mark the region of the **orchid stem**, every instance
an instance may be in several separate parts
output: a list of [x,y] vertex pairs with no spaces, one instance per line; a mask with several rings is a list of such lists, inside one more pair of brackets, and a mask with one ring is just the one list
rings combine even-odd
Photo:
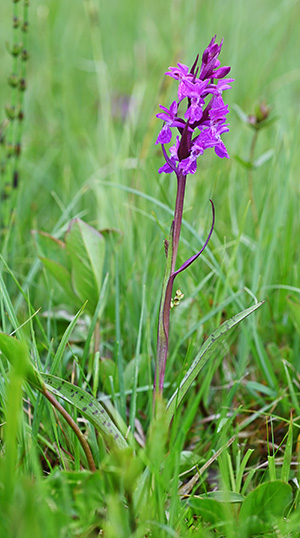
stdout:
[[186,183],[186,175],[179,173],[177,175],[177,191],[174,218],[171,227],[169,238],[167,245],[166,262],[162,288],[158,326],[156,365],[154,383],[154,402],[157,395],[162,396],[163,391],[166,363],[168,351],[169,333],[169,328],[170,306],[174,279],[173,275],[175,269],[182,222],[184,199]]

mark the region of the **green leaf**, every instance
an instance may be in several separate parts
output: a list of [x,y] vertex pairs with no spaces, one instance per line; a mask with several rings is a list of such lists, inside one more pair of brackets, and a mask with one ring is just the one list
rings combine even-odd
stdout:
[[47,389],[68,402],[74,405],[81,413],[85,417],[94,425],[97,430],[101,432],[110,443],[116,445],[120,448],[124,448],[128,446],[124,438],[107,413],[102,405],[90,394],[79,387],[61,379],[61,378],[48,374],[41,373],[40,374],[46,385]]
[[79,219],[73,219],[66,234],[65,239],[66,247],[71,263],[72,284],[75,292],[82,302],[88,300],[88,309],[92,314],[96,307],[99,296],[101,286],[103,265],[105,257],[105,241],[102,235],[95,229]]
[[243,311],[226,321],[222,324],[209,336],[200,349],[188,371],[181,382],[179,387],[173,394],[169,400],[167,406],[167,414],[170,422],[176,410],[193,382],[201,370],[205,365],[211,356],[216,347],[216,343],[230,330],[262,305],[264,301],[262,301]]
[[259,157],[255,160],[253,164],[255,168],[257,168],[261,166],[271,159],[272,158],[274,154],[274,150],[272,149],[270,149],[265,152]]
[[67,254],[64,242],[58,239],[47,233],[40,231],[32,230],[32,235],[40,257],[43,258],[48,258],[64,266],[65,268],[70,270],[70,265]]
[[282,518],[286,509],[292,501],[292,490],[289,484],[279,480],[261,484],[247,496],[241,508],[239,518],[241,526],[241,535],[247,537],[260,533],[265,533],[271,531],[273,526],[279,518]]
[[104,280],[96,307],[90,325],[88,334],[86,338],[82,357],[81,362],[81,367],[83,371],[85,366],[88,355],[91,341],[93,336],[97,321],[101,316],[105,306],[106,300],[105,296],[108,282],[109,274],[107,273]]
[[209,498],[217,500],[218,502],[227,503],[241,503],[245,500],[245,496],[241,494],[236,492],[228,491],[217,490],[215,491],[209,492],[206,494],[204,498]]
[[214,525],[218,524],[218,528],[226,519],[226,511],[223,503],[221,503],[214,499],[208,498],[193,497],[189,499],[187,504],[191,507],[196,514],[202,517],[205,522],[208,522]]
[[11,323],[14,329],[17,330],[19,326],[19,323],[16,316],[15,311],[12,304],[10,296],[3,280],[1,272],[0,273],[0,292],[1,300],[3,296],[3,301],[5,306]]
[[27,347],[25,343],[20,341],[13,337],[3,333],[0,333],[0,349],[3,354],[6,358],[17,370],[23,378],[34,386],[39,390],[43,390],[43,383],[38,371],[34,367],[30,359]]
[[52,363],[51,368],[51,374],[55,373],[58,366],[61,361],[67,344],[70,336],[74,328],[77,321],[84,309],[86,305],[86,302],[80,309],[74,317],[73,319],[68,326],[64,333],[57,350]]
[[275,399],[276,395],[276,392],[271,388],[269,386],[263,385],[261,383],[254,381],[250,381],[246,383],[246,387],[251,391],[255,391],[259,393],[259,392],[268,396],[271,398]]
[[[71,283],[71,273],[62,265],[55,261],[51,259],[45,258],[40,258],[44,266],[55,279],[59,284],[68,297],[74,302],[76,296]],[[77,307],[79,302],[77,298],[76,303]]]
[[249,124],[249,118],[247,114],[236,104],[234,104],[233,103],[232,108],[235,112],[241,121],[246,124]]
[[288,482],[290,476],[291,466],[292,455],[293,435],[293,426],[292,417],[291,417],[287,439],[284,453],[282,469],[281,474],[281,480],[287,482]]
[[234,156],[237,161],[243,166],[248,169],[253,169],[254,167],[254,165],[247,159],[245,159],[236,154]]
[[287,296],[287,301],[290,311],[292,321],[297,332],[300,336],[300,302],[297,298],[293,297]]
[[225,525],[230,513],[228,509],[229,505],[233,503],[242,503],[245,499],[244,495],[229,491],[214,491],[202,496],[190,497],[187,504],[191,507],[196,514],[202,517],[205,522],[208,522],[219,529]]
[[269,477],[270,481],[275,481],[276,479],[276,472],[275,459],[275,455],[272,456],[268,455],[268,465]]

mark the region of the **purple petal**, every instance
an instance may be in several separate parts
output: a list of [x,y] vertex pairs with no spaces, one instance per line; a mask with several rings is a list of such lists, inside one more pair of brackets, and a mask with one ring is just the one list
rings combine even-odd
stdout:
[[230,158],[228,154],[225,146],[223,142],[220,140],[218,144],[215,147],[215,151],[216,155],[220,157],[221,158]]
[[169,163],[165,163],[162,167],[159,168],[158,172],[161,173],[172,173],[174,171],[173,168],[172,168],[167,164]]
[[223,66],[225,67],[220,68],[213,72],[213,78],[220,79],[224,78],[230,71],[231,69],[231,67],[227,66]]
[[156,144],[166,144],[170,142],[172,138],[172,132],[168,125],[164,125],[159,134],[156,141]]

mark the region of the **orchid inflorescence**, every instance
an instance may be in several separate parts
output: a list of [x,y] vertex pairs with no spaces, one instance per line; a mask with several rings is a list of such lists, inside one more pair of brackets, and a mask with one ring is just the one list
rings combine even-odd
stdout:
[[[225,78],[231,68],[228,66],[220,67],[219,55],[222,47],[223,39],[219,46],[215,41],[216,35],[203,53],[201,68],[197,67],[199,54],[190,70],[186,65],[178,63],[176,67],[171,67],[165,74],[179,81],[178,94],[178,100],[173,101],[169,109],[161,105],[162,112],[158,113],[157,117],[163,120],[164,124],[155,143],[161,143],[166,162],[159,170],[160,173],[180,172],[186,175],[195,173],[197,168],[197,157],[202,155],[205,149],[214,147],[216,154],[222,158],[229,158],[225,145],[221,139],[221,135],[229,130],[226,118],[229,106],[224,104],[222,94],[224,90],[231,88],[230,84],[235,79]],[[172,139],[172,128],[176,128],[179,132],[175,144],[169,148],[170,158],[167,154],[164,145],[170,143]],[[186,97],[188,105],[183,118],[179,116],[179,106]]]

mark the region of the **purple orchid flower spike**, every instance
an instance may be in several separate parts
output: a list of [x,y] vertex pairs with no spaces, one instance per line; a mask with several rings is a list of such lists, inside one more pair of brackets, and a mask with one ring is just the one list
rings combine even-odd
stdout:
[[[177,170],[187,174],[194,174],[197,169],[197,158],[202,155],[205,149],[214,148],[217,155],[222,158],[229,156],[224,144],[221,139],[221,135],[229,130],[226,118],[228,107],[224,104],[222,95],[223,91],[231,88],[231,83],[235,80],[223,78],[231,71],[229,66],[221,67],[218,57],[221,51],[223,41],[218,45],[215,41],[215,36],[203,53],[199,77],[195,76],[199,70],[196,66],[197,58],[190,71],[186,65],[178,63],[176,67],[170,67],[166,74],[179,81],[178,96],[178,101],[174,101],[169,109],[160,105],[160,108],[165,112],[161,112],[156,116],[163,120],[164,124],[157,138],[156,143],[167,144],[172,141],[172,128],[178,130],[180,134],[180,141],[178,149],[178,142],[169,148],[171,164],[166,158],[167,166],[163,166],[159,169],[159,173],[170,173]],[[187,98],[187,108],[183,118],[178,115],[178,105]],[[181,160],[185,163],[180,164]]]
[[[230,130],[227,122],[228,106],[224,104],[222,92],[230,88],[234,79],[225,78],[230,71],[230,66],[221,67],[219,57],[223,43],[223,39],[218,46],[215,35],[202,55],[201,67],[197,67],[199,54],[190,70],[185,64],[178,63],[176,67],[170,67],[166,74],[179,82],[177,95],[178,99],[172,103],[169,109],[160,105],[162,111],[156,116],[164,122],[156,141],[162,145],[163,154],[166,162],[159,169],[159,173],[170,173],[175,172],[177,179],[177,194],[173,221],[171,227],[169,239],[166,243],[166,262],[159,315],[157,345],[156,368],[154,383],[154,404],[156,395],[162,395],[168,350],[170,309],[173,284],[175,277],[191,265],[200,255],[208,244],[214,228],[215,216],[214,206],[211,200],[213,215],[212,225],[205,244],[197,254],[191,257],[176,270],[176,262],[182,219],[187,174],[193,174],[197,171],[198,159],[207,148],[213,148],[217,156],[221,158],[230,158],[221,136]],[[179,112],[179,106],[186,98],[187,106],[183,118]],[[168,148],[169,156],[164,145],[171,143],[174,128],[177,132],[176,141]]]

